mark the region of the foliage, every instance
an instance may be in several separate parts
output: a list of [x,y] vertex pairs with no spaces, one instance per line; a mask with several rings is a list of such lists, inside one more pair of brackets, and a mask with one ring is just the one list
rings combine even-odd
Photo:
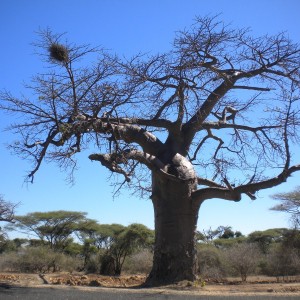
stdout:
[[198,245],[198,254],[199,270],[200,276],[207,279],[208,278],[218,279],[224,277],[226,273],[224,261],[223,263],[223,255],[222,251],[211,244],[202,244]]
[[[140,248],[147,247],[153,244],[153,232],[143,225],[141,224],[132,224],[127,227],[119,224],[100,224],[94,221],[87,222],[79,231],[78,235],[83,244],[83,254],[86,268],[90,270],[98,270],[97,266],[92,264],[101,264],[100,273],[106,275],[119,275],[121,271],[126,258]],[[101,255],[99,260],[97,253]]]
[[280,277],[285,277],[295,275],[300,273],[300,258],[299,254],[295,248],[287,248],[282,245],[277,245],[272,248],[266,257],[266,260],[263,266],[262,270],[266,275]]
[[81,226],[79,231],[78,234],[81,241],[89,240],[90,243],[99,249],[109,249],[114,241],[116,236],[117,236],[123,231],[125,227],[123,225],[117,224],[100,224],[94,221],[90,222],[85,223],[83,227]]
[[17,252],[10,252],[2,257],[6,260],[2,264],[2,270],[7,270],[16,272],[35,273],[45,273],[63,271],[74,271],[78,269],[82,262],[77,258],[76,258],[60,253],[54,251],[48,247],[43,246],[41,247],[27,247]]
[[66,246],[63,250],[62,252],[66,254],[74,257],[78,256],[82,256],[84,252],[83,247],[85,247],[81,244],[77,242],[70,240],[70,242],[66,244]]
[[[45,263],[46,258],[50,258],[54,261],[50,256],[53,251],[58,255],[63,254],[74,258],[81,257],[82,261],[81,270],[85,270],[91,272],[100,272],[106,274],[120,275],[124,262],[127,257],[142,249],[150,248],[153,244],[154,240],[154,232],[141,224],[132,224],[127,227],[119,224],[100,224],[93,220],[86,218],[86,213],[70,211],[52,211],[50,212],[38,212],[30,213],[24,216],[16,216],[16,222],[10,229],[23,229],[29,234],[35,234],[39,239],[22,240],[18,239],[14,241],[3,241],[0,248],[1,252],[16,251],[22,248],[26,249],[29,256],[24,256],[24,264],[19,268],[26,269],[25,262],[29,264],[31,269],[41,269],[50,268],[50,265]],[[40,250],[39,258],[43,263],[35,265],[29,261],[35,251],[37,255]],[[81,244],[74,242],[71,235],[75,233]],[[49,256],[43,255],[49,247]]]
[[14,238],[16,239],[10,240],[6,235],[6,237],[1,239],[0,242],[0,254],[19,250],[23,245],[28,243],[28,240],[26,239]]
[[7,246],[7,237],[6,233],[2,231],[2,228],[0,228],[0,253],[4,252]]
[[[74,270],[92,273],[103,273],[109,275],[116,275],[123,271],[127,273],[149,273],[152,264],[154,232],[141,224],[133,224],[126,227],[119,224],[102,224],[89,220],[86,227],[81,223],[82,232],[76,232],[81,241],[68,243],[62,251],[58,252],[44,245],[43,241],[39,239],[18,239],[11,240],[7,238],[1,245],[0,270],[5,271],[37,272],[70,271]],[[197,245],[200,278],[209,279],[219,279],[228,276],[239,276],[245,281],[248,275],[254,272],[279,278],[279,276],[289,276],[300,274],[300,232],[296,229],[275,228],[262,231],[255,231],[246,236],[240,236],[232,238],[222,238],[222,231],[211,241],[201,241]],[[218,228],[227,228],[222,225]]]
[[86,221],[86,213],[79,212],[65,211],[52,211],[48,212],[39,212],[29,213],[24,216],[17,216],[15,222],[14,227],[36,235],[45,245],[49,244],[51,249],[57,249],[55,250],[64,249],[71,241],[71,235],[79,229],[79,223],[82,227],[82,222]]
[[300,231],[296,229],[292,229],[290,230],[286,230],[283,235],[282,242],[282,247],[287,248],[293,248],[298,252],[299,258],[300,256]]
[[242,233],[239,231],[234,232],[230,226],[219,226],[218,228],[213,230],[214,229],[210,228],[201,232],[198,231],[196,236],[196,240],[201,243],[202,242],[209,244],[212,244],[217,245],[221,247],[226,245],[229,246],[234,244],[240,242],[244,241],[245,239]]
[[250,243],[255,243],[259,246],[261,251],[265,254],[267,254],[272,244],[278,242],[282,241],[283,234],[288,230],[284,228],[276,228],[274,229],[270,229],[263,231],[255,231],[249,234],[248,239]]
[[83,256],[84,260],[83,269],[84,269],[91,273],[96,272],[98,268],[97,269],[97,265],[100,263],[95,263],[94,258],[98,251],[97,252],[98,249],[94,246],[92,245],[91,240],[87,239],[84,242],[84,243],[81,248],[81,255]]
[[217,239],[214,240],[213,243],[216,247],[220,249],[224,249],[234,247],[238,244],[243,243],[247,241],[247,238],[242,236],[243,237],[241,237],[226,239],[221,238]]
[[144,248],[153,244],[153,231],[149,229],[145,226],[141,224],[132,224],[127,227],[128,228],[124,227],[121,231],[114,232],[114,236],[112,238],[113,242],[110,247],[102,257],[102,262],[101,269],[100,273],[107,275],[113,271],[114,275],[120,275],[122,270],[123,265],[127,257],[135,252],[136,250]]
[[289,213],[291,216],[292,221],[294,225],[297,229],[300,225],[300,186],[296,188],[293,191],[285,193],[281,193],[273,195],[273,199],[274,199],[281,202],[281,203],[271,208],[271,210],[279,211]]

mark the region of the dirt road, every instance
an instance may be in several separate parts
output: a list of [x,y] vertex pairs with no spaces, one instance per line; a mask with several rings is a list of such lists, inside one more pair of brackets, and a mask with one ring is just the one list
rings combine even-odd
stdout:
[[164,291],[119,289],[95,288],[87,290],[83,288],[73,287],[63,288],[58,286],[54,287],[28,287],[6,286],[1,285],[0,288],[0,299],[3,300],[61,300],[83,300],[81,299],[90,300],[141,300],[143,299],[152,300],[227,300],[231,299],[236,300],[259,300],[257,299],[266,300],[284,300],[299,299],[299,296],[282,296],[275,295],[245,296],[233,296],[199,295],[190,295],[185,293],[175,294],[171,292]]

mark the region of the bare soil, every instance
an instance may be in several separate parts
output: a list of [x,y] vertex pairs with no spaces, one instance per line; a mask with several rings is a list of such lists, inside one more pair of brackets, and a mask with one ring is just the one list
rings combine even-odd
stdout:
[[[295,296],[300,296],[300,277],[293,277],[277,282],[276,278],[257,276],[249,277],[248,282],[242,283],[238,278],[232,278],[220,280],[210,280],[195,282],[184,281],[177,284],[160,287],[146,290],[153,291],[159,291],[165,293],[183,293],[207,295],[245,295],[243,296],[274,294],[274,295]],[[127,289],[140,288],[146,279],[146,275],[124,275],[116,277],[107,276],[103,276],[95,274],[82,274],[78,273],[74,274],[66,273],[44,274],[28,274],[6,273],[0,273],[0,285],[13,285],[33,287],[43,287],[51,285],[61,286],[61,288],[69,286],[93,289],[98,287],[107,288],[122,288],[125,292]]]

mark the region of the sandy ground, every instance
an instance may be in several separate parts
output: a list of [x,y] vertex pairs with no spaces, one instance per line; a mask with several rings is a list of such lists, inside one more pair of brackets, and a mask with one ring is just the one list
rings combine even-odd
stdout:
[[[261,295],[269,295],[300,296],[300,277],[296,278],[290,278],[288,282],[276,282],[277,279],[265,277],[250,277],[247,283],[241,283],[239,279],[229,279],[218,282],[199,282],[193,283],[185,281],[179,283],[175,285],[171,285],[157,288],[143,289],[143,291],[152,292],[161,292],[165,294],[182,293],[196,295],[242,295],[246,296]],[[94,274],[73,274],[65,273],[40,275],[35,274],[0,273],[0,287],[4,285],[12,285],[34,287],[49,287],[49,285],[61,288],[73,286],[80,289],[113,288],[122,289],[124,292],[129,289],[132,290],[138,289],[145,279],[145,275],[126,275],[118,277],[102,276]]]

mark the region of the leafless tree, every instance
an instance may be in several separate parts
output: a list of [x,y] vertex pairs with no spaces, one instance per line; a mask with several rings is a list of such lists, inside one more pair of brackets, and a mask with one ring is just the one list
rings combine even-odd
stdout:
[[[197,18],[195,24],[189,29],[178,33],[175,37],[172,50],[167,53],[151,55],[138,54],[128,59],[119,58],[100,49],[74,45],[64,41],[62,36],[52,34],[49,30],[41,33],[41,47],[46,50],[46,57],[51,67],[43,74],[37,75],[29,87],[32,92],[28,97],[18,98],[6,91],[1,92],[1,108],[21,116],[21,122],[11,126],[21,140],[11,146],[21,157],[32,158],[34,165],[28,177],[32,180],[44,160],[56,161],[63,167],[76,165],[75,154],[88,148],[94,153],[89,155],[90,160],[99,162],[112,172],[120,174],[125,179],[121,184],[136,187],[145,193],[150,191],[155,213],[155,225],[156,235],[153,267],[147,282],[151,284],[159,284],[186,279],[195,280],[197,265],[194,237],[200,205],[206,200],[216,198],[239,202],[244,194],[254,200],[257,191],[279,185],[300,168],[292,155],[291,146],[299,143],[299,86],[300,48],[283,33],[273,36],[252,37],[248,30],[237,30],[225,25],[216,18]],[[84,66],[84,59],[88,54],[97,55],[97,64]]]
[[245,282],[250,274],[254,272],[258,265],[260,258],[260,252],[258,246],[254,244],[246,243],[241,243],[234,246],[230,248],[225,251],[225,255],[226,259],[233,269],[240,275],[243,282]]

